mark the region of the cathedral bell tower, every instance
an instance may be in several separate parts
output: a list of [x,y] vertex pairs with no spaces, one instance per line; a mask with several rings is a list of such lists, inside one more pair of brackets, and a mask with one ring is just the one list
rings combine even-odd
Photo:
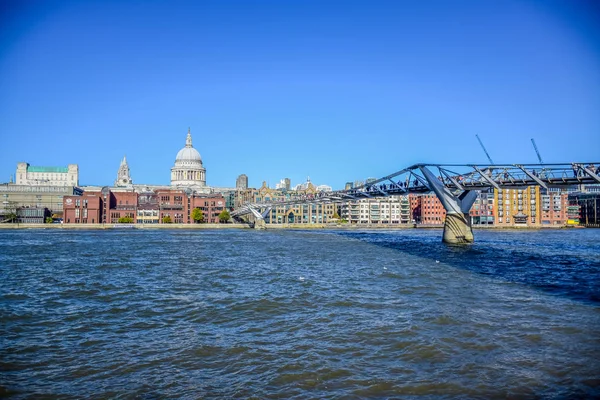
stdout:
[[125,155],[122,161],[118,171],[117,178],[114,184],[115,187],[128,187],[132,185],[132,180],[130,176],[130,171]]

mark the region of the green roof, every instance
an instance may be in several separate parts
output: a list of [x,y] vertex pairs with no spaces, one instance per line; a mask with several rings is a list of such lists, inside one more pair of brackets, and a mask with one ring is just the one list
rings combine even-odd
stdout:
[[68,167],[50,167],[32,166],[28,166],[27,168],[27,172],[35,172],[56,173],[67,173],[68,171]]

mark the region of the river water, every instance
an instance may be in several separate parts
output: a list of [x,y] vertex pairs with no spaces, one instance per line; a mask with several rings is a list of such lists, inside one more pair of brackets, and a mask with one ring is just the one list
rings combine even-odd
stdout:
[[396,231],[112,230],[104,231],[34,230],[0,231],[0,395],[22,398],[299,398],[435,398],[600,398],[600,230],[584,229],[552,231],[475,231],[476,243],[463,248],[441,244],[441,230],[400,230]]

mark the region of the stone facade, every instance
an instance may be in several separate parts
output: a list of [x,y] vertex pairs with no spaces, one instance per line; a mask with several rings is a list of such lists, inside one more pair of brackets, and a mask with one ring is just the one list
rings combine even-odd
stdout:
[[201,188],[206,186],[206,170],[203,165],[201,157],[198,151],[192,146],[192,138],[190,130],[188,129],[185,147],[180,150],[177,154],[174,167],[171,170],[171,186],[194,187]]
[[122,161],[117,174],[117,178],[114,183],[114,187],[132,187],[133,183],[130,175],[130,171],[125,155]]
[[32,166],[25,162],[21,162],[17,164],[15,179],[17,185],[55,186],[79,186],[79,172],[77,164],[70,164],[66,167],[48,167]]

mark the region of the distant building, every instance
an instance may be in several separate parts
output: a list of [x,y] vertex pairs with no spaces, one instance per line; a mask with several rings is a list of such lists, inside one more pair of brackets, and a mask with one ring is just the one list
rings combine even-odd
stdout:
[[117,174],[117,178],[114,183],[114,187],[131,187],[133,183],[130,175],[130,171],[125,155],[122,160]]
[[368,224],[372,225],[389,224],[408,224],[411,218],[409,197],[405,195],[394,195],[386,197],[364,199],[342,203],[340,209],[340,217],[352,224]]
[[308,189],[309,187],[313,186],[315,186],[311,183],[310,178],[308,175],[306,182],[299,184],[298,184],[292,189],[295,191],[304,191]]
[[62,215],[63,209],[63,197],[71,195],[80,195],[84,192],[80,188],[73,186],[24,185],[10,184],[0,184],[0,216],[13,212],[17,209],[47,209],[53,214]]
[[[282,206],[274,206],[270,212],[266,215],[265,220],[266,224],[276,224],[295,223],[299,224],[322,223],[326,223],[336,219],[332,217],[339,211],[337,205],[332,203],[319,203],[317,204],[302,204]],[[235,193],[237,197],[235,203],[238,207],[247,202],[259,203],[264,202],[280,201],[294,199],[311,199],[317,197],[319,193],[314,185],[308,180],[306,184],[296,186],[305,187],[304,189],[287,191],[282,189],[275,189],[269,188],[265,181],[259,189],[253,189],[239,190]]]
[[[331,186],[327,185],[320,185],[316,186],[311,182],[310,177],[307,177],[307,178],[306,182],[297,185],[291,190],[299,192],[304,191],[305,191],[312,187],[316,192],[331,192],[332,190]],[[286,183],[289,185],[289,182]]]
[[171,186],[177,187],[180,186],[187,187],[202,188],[206,186],[206,169],[205,169],[199,152],[193,147],[190,129],[188,130],[185,147],[180,150],[177,154],[174,167],[171,170]]
[[540,211],[541,195],[539,186],[531,186],[521,189],[494,189],[495,199],[494,199],[497,206],[497,213],[495,223],[498,227],[519,226],[539,226],[540,222]]
[[138,206],[136,212],[136,223],[141,224],[156,224],[160,223],[160,209],[158,197],[157,193],[153,191],[146,191],[139,194],[138,199]]
[[443,206],[436,195],[433,192],[428,194],[413,195],[418,200],[415,202],[415,207],[412,211],[413,218],[418,223],[430,225],[441,225],[445,222],[446,212]]
[[596,192],[589,193],[583,192],[569,194],[569,199],[571,206],[579,206],[579,224],[583,226],[590,227],[600,228],[600,193]]
[[77,164],[70,164],[66,167],[52,167],[32,166],[25,162],[21,162],[17,164],[15,180],[17,185],[55,186],[79,186],[79,172]]
[[477,191],[478,194],[476,199],[470,210],[471,224],[474,225],[493,225],[495,221],[495,203],[494,192],[491,188],[487,190]]
[[45,208],[34,208],[36,209],[28,208],[18,208],[17,211],[17,223],[34,223],[41,224],[46,222],[46,218],[51,217],[52,214],[49,209]]
[[236,180],[236,189],[248,189],[248,177],[244,174],[242,174],[238,176]]
[[542,188],[540,191],[541,207],[539,208],[540,222],[543,226],[550,225],[557,225],[562,226],[567,225],[568,219],[568,193],[559,189],[551,189],[547,190]]
[[288,178],[284,178],[277,184],[276,185],[276,189],[287,190],[289,191],[291,188],[291,180]]
[[107,186],[98,191],[90,191],[78,196],[65,196],[63,223],[86,224],[104,223],[111,224],[117,224],[122,217],[130,217],[134,224],[164,224],[167,216],[174,223],[187,224],[194,223],[191,212],[195,208],[200,208],[203,213],[205,223],[219,223],[219,215],[225,208],[225,199],[220,195],[208,195],[198,194],[189,189],[180,189],[166,188],[140,193],[133,191],[113,191]]

